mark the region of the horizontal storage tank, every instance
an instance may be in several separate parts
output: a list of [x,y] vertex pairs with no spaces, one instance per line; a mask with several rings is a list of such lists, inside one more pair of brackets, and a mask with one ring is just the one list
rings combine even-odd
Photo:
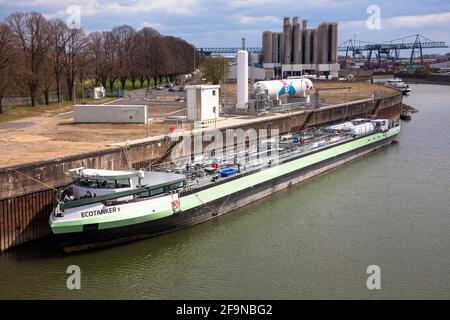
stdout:
[[299,97],[308,95],[312,93],[313,87],[313,83],[308,79],[290,79],[286,80],[282,80],[262,81],[255,83],[253,87],[254,91],[267,92],[268,96],[275,97],[279,97],[285,95],[294,96]]
[[365,123],[363,124],[357,125],[352,128],[352,135],[355,136],[359,137],[360,136],[364,136],[370,134],[375,131],[375,128],[373,124],[371,123]]

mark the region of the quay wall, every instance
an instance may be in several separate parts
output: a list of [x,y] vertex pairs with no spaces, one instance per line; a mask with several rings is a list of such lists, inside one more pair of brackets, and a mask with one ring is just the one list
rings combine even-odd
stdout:
[[[128,169],[128,163],[124,150],[120,147],[116,147],[106,150],[100,151],[63,158],[6,168],[0,168],[0,252],[24,243],[49,234],[48,218],[52,209],[55,190],[70,183],[70,179],[64,174],[71,169],[81,167],[91,167],[101,169],[112,169],[117,170]],[[361,117],[375,116],[381,118],[396,119],[400,117],[402,106],[402,94],[396,94],[392,96],[353,102],[346,104],[335,105],[279,116],[263,117],[245,125],[233,126],[221,129],[266,129],[277,128],[281,134],[299,131],[309,127],[320,126]],[[132,166],[137,169],[147,167],[154,161],[165,155],[175,143],[170,138],[166,136],[126,146]]]
[[414,74],[400,73],[396,73],[395,76],[403,79],[405,82],[410,83],[435,84],[446,85],[450,85],[450,75],[448,74]]

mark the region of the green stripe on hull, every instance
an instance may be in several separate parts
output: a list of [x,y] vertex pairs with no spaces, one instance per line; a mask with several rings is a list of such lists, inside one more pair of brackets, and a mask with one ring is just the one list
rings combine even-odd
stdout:
[[216,186],[207,189],[181,198],[181,208],[183,212],[209,202],[216,200],[222,197],[276,178],[309,166],[314,164],[371,144],[385,139],[399,133],[382,133],[376,134],[331,148],[296,160],[291,161],[257,173]]
[[[385,133],[378,133],[346,143],[294,160],[284,163],[280,165],[239,178],[216,186],[212,185],[211,187],[193,194],[181,197],[180,201],[181,207],[181,211],[186,211],[198,207],[226,196],[296,171],[365,146],[387,139],[400,133],[400,127],[396,127]],[[174,214],[169,203],[152,214],[130,217],[125,219],[121,216],[115,215],[116,220],[112,220],[111,216],[104,216],[83,220],[60,222],[51,222],[52,233],[59,234],[77,232],[82,232],[84,224],[99,224],[99,229],[107,229],[132,225],[151,221],[168,217]]]

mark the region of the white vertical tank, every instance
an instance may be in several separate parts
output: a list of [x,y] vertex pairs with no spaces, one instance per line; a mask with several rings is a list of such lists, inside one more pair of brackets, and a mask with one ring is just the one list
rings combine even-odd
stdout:
[[248,107],[248,51],[239,51],[237,54],[237,108],[242,109],[247,109]]

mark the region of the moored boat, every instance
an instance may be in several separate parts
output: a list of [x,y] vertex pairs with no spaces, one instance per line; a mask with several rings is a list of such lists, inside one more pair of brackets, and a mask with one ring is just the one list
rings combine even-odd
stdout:
[[357,158],[394,141],[401,129],[399,120],[392,121],[385,119],[372,120],[368,119],[359,119],[329,127],[314,133],[300,134],[288,138],[284,137],[264,157],[260,157],[262,148],[246,151],[252,161],[240,162],[238,157],[215,159],[213,165],[207,160],[176,167],[168,164],[150,171],[115,171],[78,168],[69,172],[73,179],[73,184],[58,193],[54,210],[50,218],[50,226],[54,235],[66,251],[74,251],[109,245],[153,236],[172,231],[212,219],[301,181]]
[[410,93],[411,92],[411,88],[400,79],[398,78],[394,78],[396,79],[390,79],[385,82],[385,86],[398,90],[404,95],[406,95]]

